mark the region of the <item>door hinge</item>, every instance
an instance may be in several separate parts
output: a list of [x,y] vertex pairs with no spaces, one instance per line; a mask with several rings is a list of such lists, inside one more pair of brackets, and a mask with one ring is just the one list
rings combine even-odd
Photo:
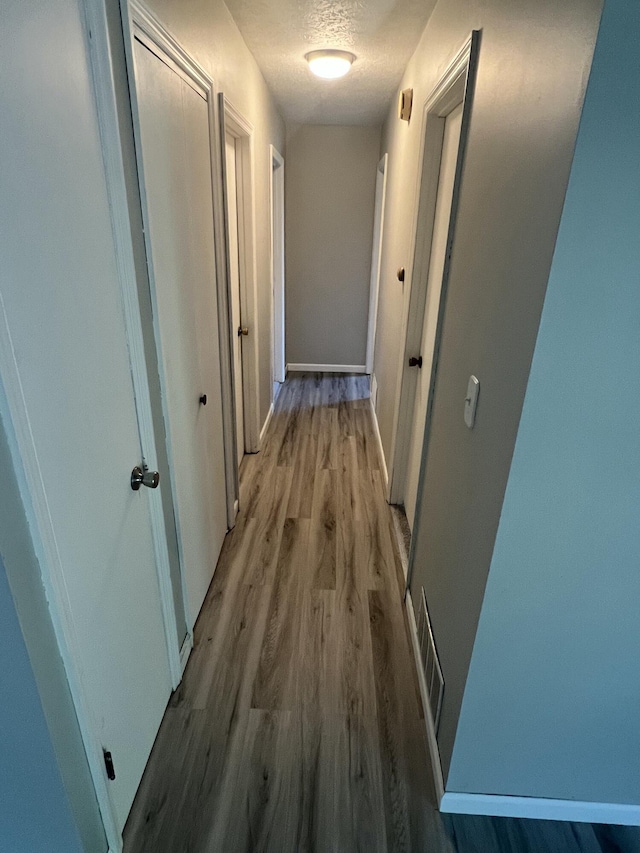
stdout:
[[111,781],[115,780],[116,776],[111,752],[103,749],[103,753],[106,771],[108,779]]

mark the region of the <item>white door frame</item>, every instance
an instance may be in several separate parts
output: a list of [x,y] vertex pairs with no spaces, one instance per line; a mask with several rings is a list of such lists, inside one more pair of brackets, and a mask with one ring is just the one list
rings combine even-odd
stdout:
[[373,241],[371,271],[370,292],[365,372],[371,376],[373,371],[379,292],[383,240],[388,164],[388,155],[386,152],[379,162],[377,168]]
[[286,377],[285,344],[285,266],[284,243],[284,200],[284,159],[274,146],[270,144],[270,247],[272,342],[272,403],[277,395],[275,384],[282,384]]
[[[258,362],[258,343],[259,339],[257,283],[256,272],[254,146],[254,127],[236,108],[224,94],[219,94],[219,105],[222,164],[221,171],[225,201],[223,208],[225,227],[226,289],[228,305],[231,299],[230,288],[229,249],[226,195],[225,139],[227,134],[236,140],[238,235],[240,290],[240,306],[242,323],[249,331],[242,344],[242,356],[245,452],[254,453],[260,449]],[[231,312],[228,311],[230,334],[237,334],[237,330],[231,328]],[[235,437],[235,402],[234,398],[234,433]]]
[[[404,322],[404,345],[398,369],[398,392],[392,444],[393,452],[388,491],[388,502],[402,505],[404,498],[417,378],[417,370],[408,368],[408,358],[421,350],[431,250],[437,199],[438,180],[446,115],[459,103],[463,102],[463,113],[447,240],[447,248],[442,283],[426,419],[428,425],[430,419],[443,316],[453,243],[463,164],[471,110],[480,32],[474,31],[455,57],[424,104],[421,140],[421,178],[414,221],[411,286]],[[418,517],[424,459],[424,449],[419,479],[416,518]]]
[[[231,366],[229,327],[225,320],[229,311],[226,288],[217,285],[225,279],[221,274],[219,224],[216,220],[220,216],[222,194],[218,178],[220,173],[217,107],[214,81],[189,55],[148,8],[135,0],[121,0],[125,30],[125,40],[136,152],[150,290],[154,317],[154,335],[157,348],[163,409],[167,439],[167,449],[175,511],[180,562],[182,568],[184,561],[171,438],[171,419],[167,407],[166,378],[164,374],[153,258],[150,242],[149,216],[145,186],[144,167],[142,156],[141,129],[135,82],[134,39],[140,40],[192,86],[207,100],[211,157],[212,201],[214,217],[212,238],[214,242],[216,270],[216,290],[218,305],[220,344],[220,360],[227,515],[227,526],[233,526],[237,509],[237,476],[234,463],[235,441],[233,436]],[[193,642],[193,623],[189,612],[185,573],[181,569],[181,579],[185,616],[188,635],[182,648],[181,667],[184,671]]]

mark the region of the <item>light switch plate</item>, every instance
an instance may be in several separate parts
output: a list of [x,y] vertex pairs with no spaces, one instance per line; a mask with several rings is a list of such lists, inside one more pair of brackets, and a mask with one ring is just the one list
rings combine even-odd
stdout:
[[464,418],[466,426],[470,429],[474,427],[478,399],[480,387],[479,380],[472,374],[469,379],[465,401],[464,410]]

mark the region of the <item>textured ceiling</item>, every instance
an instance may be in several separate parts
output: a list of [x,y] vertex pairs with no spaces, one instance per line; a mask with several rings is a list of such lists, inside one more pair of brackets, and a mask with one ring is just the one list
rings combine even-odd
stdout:
[[[322,124],[378,124],[383,121],[389,104],[435,4],[435,0],[268,0],[226,0],[227,5],[278,103],[287,122]],[[320,80],[312,75],[303,57],[308,51],[331,47],[355,53],[356,60],[347,76],[338,80]]]

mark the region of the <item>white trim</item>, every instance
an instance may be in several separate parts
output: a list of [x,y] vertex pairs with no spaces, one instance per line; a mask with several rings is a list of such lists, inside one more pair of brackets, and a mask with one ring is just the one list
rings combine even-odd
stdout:
[[287,366],[287,372],[291,371],[298,372],[322,372],[345,373],[366,373],[366,369],[365,365],[322,364],[290,363]]
[[[451,249],[455,219],[471,106],[471,95],[477,58],[478,32],[474,31],[456,55],[424,103],[420,141],[419,176],[414,204],[410,283],[405,300],[402,335],[403,344],[397,370],[396,393],[391,447],[389,501],[395,504],[404,504],[408,456],[410,447],[415,395],[418,371],[407,369],[408,358],[421,350],[432,236],[435,217],[438,180],[446,115],[460,102],[464,103],[463,115],[447,241]],[[440,305],[441,311],[444,304],[449,265],[447,261],[444,270]],[[437,362],[433,358],[432,383]],[[438,345],[439,331],[436,336],[436,350]]]
[[230,524],[233,501],[237,496],[237,475],[229,460],[235,452],[235,438],[231,431],[230,411],[232,391],[230,380],[230,355],[231,343],[229,326],[224,320],[228,311],[225,288],[221,286],[219,237],[216,213],[220,206],[219,173],[216,102],[214,82],[207,73],[182,47],[151,10],[138,0],[121,0],[123,26],[136,154],[150,292],[153,309],[153,324],[162,392],[161,397],[167,440],[167,450],[174,503],[185,617],[188,634],[194,631],[188,604],[180,521],[180,508],[178,504],[171,436],[172,417],[167,405],[166,382],[157,303],[155,277],[150,233],[135,72],[134,43],[136,39],[148,47],[165,62],[178,69],[183,79],[188,80],[207,102],[211,163],[213,224],[212,231],[215,253],[216,275],[216,292],[218,303],[218,324],[220,340],[220,361],[227,514],[227,524]]
[[243,115],[233,104],[227,97],[223,95],[224,101],[225,123],[226,131],[235,138],[248,137],[252,136],[254,132],[254,125],[247,119]]
[[181,674],[184,674],[190,655],[194,645],[193,640],[193,634],[188,632],[183,642],[180,652],[180,660]]
[[[192,84],[194,83],[202,90],[202,94],[206,97],[212,88],[212,80],[203,68],[197,64],[151,10],[140,0],[122,0],[123,10],[128,13],[126,18],[129,22],[130,32],[124,34],[133,37],[143,34],[147,38],[140,40],[153,46],[153,51],[157,53],[157,48],[186,75],[185,79]],[[139,33],[135,33],[132,24]]]
[[396,512],[392,512],[392,516],[393,526],[403,571],[403,577],[406,584],[406,580],[408,572],[408,554],[404,539],[404,534],[399,522],[398,517]]
[[640,805],[592,802],[515,796],[460,793],[447,791],[441,799],[440,811],[450,813],[522,818],[634,826],[640,826]]
[[366,354],[366,373],[371,374],[373,370],[374,353],[377,322],[383,239],[388,167],[388,155],[386,152],[379,162],[377,168],[373,242],[371,268],[370,292]]
[[[92,33],[90,52],[103,159],[116,257],[123,307],[136,409],[143,461],[152,470],[158,469],[151,401],[137,288],[137,280],[131,235],[131,228],[115,91],[115,83],[110,53],[104,4],[99,0],[85,0],[87,21]],[[180,684],[181,675],[177,624],[171,579],[171,572],[161,493],[151,489],[148,494],[153,542],[172,685],[173,690]]]
[[262,449],[263,442],[274,412],[274,403],[272,403],[269,409],[268,413],[261,430],[260,435],[260,448]]
[[434,723],[432,716],[426,681],[422,665],[415,614],[410,591],[407,589],[405,601],[409,624],[415,663],[419,684],[424,716],[428,749],[431,762],[431,768],[437,801],[440,808],[445,793],[443,776]]
[[369,402],[378,448],[379,459],[382,467],[381,469],[383,476],[383,483],[385,491],[386,492],[388,485],[388,472],[386,462],[377,416],[372,397],[369,395]]
[[[226,133],[236,139],[237,197],[241,325],[249,327],[249,335],[242,340],[242,351],[243,393],[245,450],[254,454],[259,448],[259,387],[258,383],[259,367],[259,333],[256,248],[255,207],[254,127],[237,109],[225,95],[221,93],[219,110],[223,126],[221,134],[221,151],[224,152]],[[225,203],[223,209],[225,224],[225,254],[228,259],[228,232],[226,194],[226,164],[224,156],[222,172]],[[227,261],[227,298],[230,304],[230,273]]]
[[273,399],[265,421],[260,432],[260,450],[262,448],[267,431],[275,410],[275,406],[284,384],[276,382],[273,389]]
[[[270,158],[269,181],[270,203],[270,263],[271,285],[271,333],[272,337],[271,358],[271,372],[272,382],[284,382],[286,375],[285,344],[285,268],[284,245],[284,159],[274,146],[269,145]],[[276,271],[276,263],[277,257],[282,268]],[[279,236],[277,252],[276,249],[276,236]],[[278,228],[276,233],[276,217],[278,221]]]
[[230,274],[227,247],[225,201],[226,196],[225,177],[226,161],[225,148],[223,96],[219,94],[212,109],[213,119],[219,136],[217,150],[212,152],[214,168],[213,176],[214,188],[214,226],[216,245],[216,277],[218,282],[224,282],[225,286],[218,287],[219,307],[219,315],[227,330],[221,349],[222,389],[223,399],[227,404],[222,407],[225,435],[225,465],[227,488],[227,518],[229,530],[235,525],[239,500],[239,474],[237,460],[236,418],[233,374],[234,368],[233,339],[238,330],[232,329],[232,316],[229,283]]

